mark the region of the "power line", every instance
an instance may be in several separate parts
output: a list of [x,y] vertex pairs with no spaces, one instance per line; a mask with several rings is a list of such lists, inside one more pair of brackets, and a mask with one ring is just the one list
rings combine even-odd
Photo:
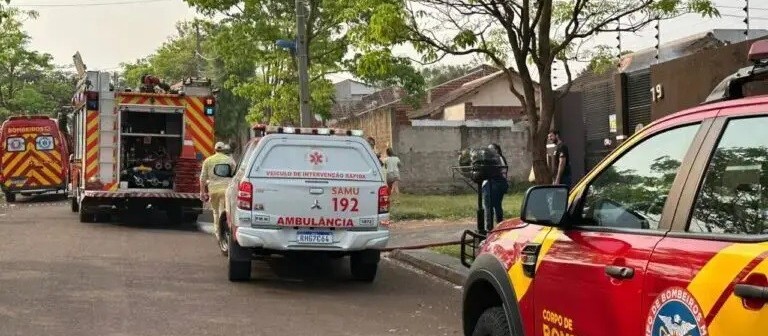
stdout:
[[[742,6],[736,6],[720,5],[714,6],[718,8],[729,9],[737,9],[742,10],[745,8]],[[750,10],[759,10],[768,11],[768,7],[754,7],[750,6],[749,9]]]
[[81,3],[52,4],[14,4],[13,7],[28,7],[35,8],[58,7],[84,7],[105,6],[124,5],[135,4],[139,4],[161,2],[167,2],[171,0],[125,0],[127,1],[109,2],[103,2]]

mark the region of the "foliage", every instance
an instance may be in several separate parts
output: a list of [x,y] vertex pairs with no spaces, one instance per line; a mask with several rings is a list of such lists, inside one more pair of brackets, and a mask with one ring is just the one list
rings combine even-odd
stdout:
[[[619,31],[636,32],[658,18],[674,17],[686,13],[697,13],[709,17],[720,15],[711,0],[610,0],[598,1],[576,0],[543,0],[539,1],[521,0],[500,1],[494,0],[401,0],[399,4],[391,6],[389,11],[374,13],[367,30],[371,38],[380,43],[393,44],[410,41],[426,62],[438,60],[447,55],[474,55],[482,57],[505,71],[510,90],[522,103],[528,123],[529,142],[537,183],[551,183],[551,174],[546,164],[546,139],[552,123],[556,100],[570,89],[571,75],[569,63],[583,54],[583,49],[597,33]],[[555,62],[562,63],[568,82],[559,94],[553,90],[553,66]],[[519,78],[520,84],[514,84]]]
[[[294,54],[277,46],[276,41],[281,39],[290,40],[295,38],[295,2],[291,0],[252,0],[240,1],[184,0],[203,14],[224,17],[212,28],[210,41],[212,56],[222,60],[224,71],[238,75],[230,77],[225,85],[237,95],[248,99],[251,103],[248,119],[276,124],[298,123],[298,79]],[[402,86],[411,93],[418,95],[423,91],[424,80],[411,65],[409,59],[394,56],[391,51],[393,45],[380,43],[367,29],[380,12],[391,10],[398,4],[397,0],[375,0],[357,1],[335,0],[308,0],[306,40],[310,79],[311,105],[313,113],[328,119],[333,100],[334,90],[332,83],[324,77],[329,74],[348,71],[362,80],[371,83]]]
[[[472,218],[476,215],[477,205],[477,194],[441,195],[422,195],[400,194],[392,197],[391,217],[395,220],[416,220],[433,219],[460,220]],[[519,212],[524,192],[510,192],[503,200],[503,209],[505,214],[505,218],[511,218],[519,216]]]
[[14,8],[4,8],[5,19],[0,23],[0,119],[4,119],[13,114],[42,114],[55,116],[60,108],[68,104],[71,98],[71,89],[74,85],[72,74],[62,69],[53,67],[51,63],[52,58],[50,54],[40,53],[29,48],[30,37],[23,29],[23,20],[36,18],[38,13],[30,11],[24,11]]

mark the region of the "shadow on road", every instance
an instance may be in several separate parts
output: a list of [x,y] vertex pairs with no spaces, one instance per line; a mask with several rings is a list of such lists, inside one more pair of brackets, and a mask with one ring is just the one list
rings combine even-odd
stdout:
[[3,196],[2,202],[4,205],[15,204],[21,205],[22,204],[51,203],[49,202],[62,202],[68,199],[66,194],[43,194],[41,195],[35,195],[27,196],[17,195],[15,202],[9,203]]
[[[254,260],[252,267],[252,280],[242,285],[258,285],[258,288],[266,288],[306,292],[321,292],[338,291],[347,293],[351,291],[369,291],[370,284],[359,282],[352,279],[349,268],[349,257],[333,258],[322,255],[299,254],[288,256],[274,256],[267,258]],[[382,264],[378,273],[382,273]]]
[[106,215],[99,220],[100,224],[109,224],[121,227],[138,229],[161,230],[194,232],[199,231],[197,223],[170,223],[164,211],[155,210],[148,210],[142,213],[110,215],[107,219]]

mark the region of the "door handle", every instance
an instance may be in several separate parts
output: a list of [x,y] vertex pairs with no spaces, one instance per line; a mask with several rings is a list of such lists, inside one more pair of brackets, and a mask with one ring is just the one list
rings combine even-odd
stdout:
[[627,267],[610,265],[605,267],[605,273],[610,276],[617,279],[629,279],[633,278],[634,274],[634,269],[630,267]]
[[737,284],[734,288],[735,295],[743,299],[751,299],[755,300],[768,301],[768,286],[762,286],[746,284]]

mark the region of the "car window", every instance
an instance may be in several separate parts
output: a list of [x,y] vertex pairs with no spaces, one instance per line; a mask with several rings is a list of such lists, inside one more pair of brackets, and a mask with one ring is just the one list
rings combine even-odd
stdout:
[[753,234],[768,234],[768,131],[768,117],[737,119],[729,121],[709,162],[703,183],[697,195],[689,225],[688,231],[703,233],[718,233],[748,235]]
[[234,171],[237,173],[244,173],[245,165],[246,167],[247,162],[249,162],[253,154],[258,143],[258,140],[250,142],[249,142],[243,154],[242,159],[237,162],[236,167]]
[[665,201],[683,159],[699,128],[699,123],[677,128],[650,136],[626,152],[618,159],[599,173],[590,183],[586,190],[581,215],[582,225],[657,230]]

